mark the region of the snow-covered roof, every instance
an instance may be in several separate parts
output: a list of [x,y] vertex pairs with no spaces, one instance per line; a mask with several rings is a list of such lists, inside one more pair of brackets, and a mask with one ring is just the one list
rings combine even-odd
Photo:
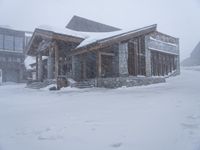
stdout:
[[136,33],[142,31],[153,28],[157,28],[156,27],[155,23],[154,25],[148,26],[146,27],[133,30],[134,29],[130,30],[131,29],[117,31],[113,32],[101,33],[88,33],[90,34],[88,38],[87,38],[79,44],[77,48],[83,47],[87,45],[91,44],[95,42],[105,42],[111,39],[117,38],[122,36],[126,36],[127,35]]
[[25,66],[27,70],[32,69],[32,67],[30,65],[35,63],[36,62],[36,58],[31,56],[27,56],[24,61]]
[[89,44],[102,40],[106,40],[108,38],[113,38],[117,36],[122,36],[135,33],[141,31],[149,29],[153,27],[156,27],[156,25],[153,25],[142,28],[137,29],[133,30],[133,29],[122,30],[111,32],[84,32],[76,31],[65,28],[58,28],[46,25],[41,25],[37,28],[44,30],[49,31],[60,34],[72,36],[81,38],[85,39],[76,47],[78,48],[83,47]]
[[83,32],[74,31],[66,28],[62,28],[54,27],[47,25],[42,25],[38,26],[38,29],[49,31],[60,34],[72,36],[82,38],[84,39],[88,37],[88,34]]
[[156,30],[156,25],[154,24],[155,25],[148,26],[141,28],[133,30],[133,29],[122,30],[111,32],[84,32],[76,31],[65,28],[58,28],[46,25],[41,25],[36,29],[43,30],[44,30],[48,32],[52,32],[58,34],[66,35],[67,36],[71,36],[83,39],[82,43],[80,40],[80,44],[75,48],[77,49],[88,45],[93,43],[97,42],[101,43],[106,42],[112,39],[113,41],[113,39],[125,36],[132,34],[139,33],[137,32],[144,31],[150,29]]

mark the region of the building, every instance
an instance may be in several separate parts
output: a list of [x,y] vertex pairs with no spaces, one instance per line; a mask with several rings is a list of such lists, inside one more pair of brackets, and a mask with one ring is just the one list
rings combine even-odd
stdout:
[[25,47],[28,42],[29,38],[30,40],[30,35],[27,35],[27,32],[14,30],[12,29],[4,28],[0,27],[0,68],[2,75],[2,81],[5,82],[23,82],[25,79],[25,69],[24,65],[25,53]]
[[[70,29],[72,29],[71,22],[75,22],[83,27],[74,27],[73,31],[68,29],[61,30],[49,29],[36,29],[32,37],[27,50],[27,55],[34,56],[36,59],[36,75],[37,81],[41,82],[46,80],[55,79],[60,76],[65,76],[73,79],[77,82],[76,85],[88,84],[92,86],[113,88],[123,86],[130,86],[151,84],[165,81],[165,77],[172,75],[176,75],[180,73],[179,54],[179,39],[162,33],[157,31],[157,25],[153,25],[130,31],[120,30],[118,28],[96,23],[99,28],[95,29],[94,22],[83,18],[79,18],[75,21],[73,17],[70,23]],[[81,32],[79,30],[87,31],[89,25],[91,25],[93,32]],[[106,32],[102,32],[102,30],[107,30]],[[87,26],[85,25],[85,21],[87,22]],[[117,29],[114,32],[113,29]]]

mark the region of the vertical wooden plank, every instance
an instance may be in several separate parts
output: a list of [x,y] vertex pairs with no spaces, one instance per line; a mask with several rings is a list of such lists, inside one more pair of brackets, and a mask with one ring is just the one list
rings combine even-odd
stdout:
[[55,78],[56,80],[59,74],[59,52],[57,44],[55,42],[54,46],[55,56]]
[[97,71],[97,77],[101,77],[101,64],[102,66],[101,61],[101,55],[99,51],[96,52],[97,57],[96,61]]
[[43,80],[43,64],[42,55],[40,52],[38,55],[38,80],[41,81]]

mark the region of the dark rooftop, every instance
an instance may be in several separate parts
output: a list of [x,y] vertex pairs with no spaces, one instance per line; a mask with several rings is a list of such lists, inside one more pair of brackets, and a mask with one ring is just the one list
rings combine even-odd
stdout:
[[73,17],[70,21],[66,27],[66,28],[77,31],[88,32],[111,32],[121,30],[118,28],[114,27],[100,23],[90,20],[77,16],[73,16]]

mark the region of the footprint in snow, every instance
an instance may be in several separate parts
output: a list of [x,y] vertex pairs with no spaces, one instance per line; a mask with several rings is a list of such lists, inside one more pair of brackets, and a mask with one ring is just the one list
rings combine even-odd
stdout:
[[112,144],[111,147],[116,148],[118,148],[122,146],[122,143],[120,142],[118,143]]

